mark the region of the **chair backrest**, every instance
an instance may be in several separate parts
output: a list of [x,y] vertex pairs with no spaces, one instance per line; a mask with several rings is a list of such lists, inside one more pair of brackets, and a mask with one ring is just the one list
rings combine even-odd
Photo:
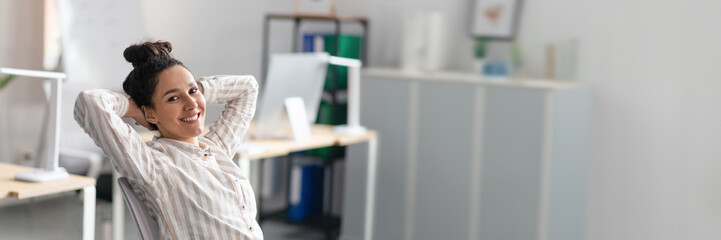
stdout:
[[143,202],[138,198],[128,180],[125,176],[118,178],[118,183],[123,194],[126,204],[129,208],[134,219],[139,229],[140,233],[142,239],[147,240],[154,240],[159,239],[159,230],[157,222],[151,217],[147,208]]

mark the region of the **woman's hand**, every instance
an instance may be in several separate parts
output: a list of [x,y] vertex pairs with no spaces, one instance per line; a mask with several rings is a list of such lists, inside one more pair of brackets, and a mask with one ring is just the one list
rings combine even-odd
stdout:
[[129,107],[124,117],[127,118],[131,118],[135,120],[135,125],[140,125],[152,131],[153,129],[150,124],[146,119],[144,113],[140,107],[136,104],[132,98],[130,99],[129,100]]

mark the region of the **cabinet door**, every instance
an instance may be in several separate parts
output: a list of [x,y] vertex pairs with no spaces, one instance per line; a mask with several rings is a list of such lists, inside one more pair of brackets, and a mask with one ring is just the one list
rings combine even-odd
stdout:
[[[379,141],[377,171],[376,201],[374,215],[374,235],[371,239],[403,239],[403,227],[405,223],[405,195],[407,171],[410,111],[410,82],[406,80],[399,80],[380,78],[364,77],[361,83],[361,124],[369,129],[379,132]],[[344,208],[342,226],[342,239],[362,239],[363,234],[365,201],[367,158],[367,144],[356,144],[348,147],[346,167],[346,186],[344,198]]]
[[410,178],[415,180],[409,187],[415,189],[413,197],[409,202],[413,205],[413,213],[410,217],[413,222],[413,234],[410,239],[468,239],[468,223],[471,194],[470,192],[473,155],[473,149],[478,147],[474,141],[474,127],[478,85],[459,83],[425,82],[419,81],[420,86],[418,90],[418,114],[414,116],[417,123],[415,152],[417,152],[415,166],[409,166],[411,171],[415,168],[415,175]]
[[591,120],[591,89],[584,87],[553,92],[553,117],[551,139],[551,160],[548,181],[548,207],[545,228],[546,239],[571,240],[586,238],[586,216],[588,177],[588,166],[590,158]]
[[496,87],[487,87],[483,129],[483,139],[482,162],[481,166],[479,239],[512,239],[523,240],[538,239],[540,201],[541,197],[541,163],[544,151],[544,128],[546,121],[548,92],[544,90],[524,88]]

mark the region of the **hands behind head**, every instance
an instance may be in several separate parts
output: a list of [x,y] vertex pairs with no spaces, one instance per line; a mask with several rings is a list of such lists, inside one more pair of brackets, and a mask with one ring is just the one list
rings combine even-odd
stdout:
[[142,110],[135,102],[132,98],[129,98],[129,106],[127,111],[124,117],[127,118],[131,118],[135,120],[135,125],[140,125],[151,131],[154,130],[151,126],[149,122],[146,120],[144,112]]

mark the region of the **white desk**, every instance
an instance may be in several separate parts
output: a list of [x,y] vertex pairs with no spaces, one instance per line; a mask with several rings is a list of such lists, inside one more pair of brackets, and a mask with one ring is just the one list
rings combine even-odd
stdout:
[[[265,151],[260,153],[250,154],[235,154],[234,159],[239,166],[250,177],[250,161],[261,159],[288,155],[293,152],[332,146],[345,146],[368,141],[368,169],[366,179],[366,192],[364,228],[364,239],[371,239],[372,228],[374,219],[373,212],[375,202],[375,198],[377,150],[377,133],[374,131],[369,131],[362,135],[354,136],[349,136],[337,134],[333,132],[331,126],[321,125],[315,125],[311,127],[311,139],[304,141],[299,141],[276,139],[252,139],[244,141],[247,143],[257,144],[265,147]],[[115,180],[113,180],[113,240],[123,240],[123,233],[124,203]],[[153,136],[153,132],[143,132],[141,135],[145,141],[151,141]],[[114,172],[114,179],[118,177],[118,173]],[[256,195],[259,195],[256,189]],[[116,229],[122,229],[117,232]]]
[[32,182],[26,182],[14,180],[15,173],[33,171],[33,168],[4,163],[0,163],[0,199],[10,197],[18,199],[23,199],[82,189],[83,191],[83,229],[82,240],[88,240],[95,239],[95,225],[96,179],[71,174],[67,179],[55,181],[38,183]]

